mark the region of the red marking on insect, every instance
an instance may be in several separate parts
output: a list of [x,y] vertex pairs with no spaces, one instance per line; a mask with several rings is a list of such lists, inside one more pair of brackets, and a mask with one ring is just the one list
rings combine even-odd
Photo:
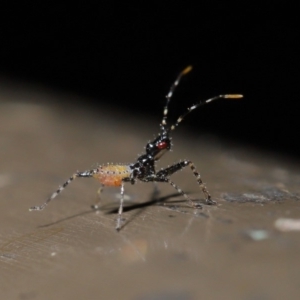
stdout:
[[[168,183],[177,190],[177,192],[183,196],[191,207],[196,208],[202,208],[202,206],[193,202],[170,178],[171,175],[187,166],[190,167],[200,188],[205,195],[207,204],[217,204],[212,199],[207,189],[193,163],[188,160],[183,160],[157,172],[155,168],[155,162],[161,158],[172,147],[171,143],[170,132],[174,130],[189,113],[198,107],[219,99],[237,99],[242,98],[242,95],[236,94],[229,94],[217,96],[204,101],[200,101],[196,104],[189,107],[185,113],[180,116],[174,124],[168,127],[167,124],[168,106],[174,92],[182,77],[191,71],[192,67],[188,65],[179,75],[171,87],[169,92],[166,97],[167,100],[163,112],[163,117],[160,126],[160,132],[154,140],[146,145],[144,154],[138,157],[136,162],[129,164],[115,164],[99,165],[97,168],[80,172],[78,171],[72,176],[48,198],[44,204],[32,207],[28,210],[43,210],[48,204],[51,201],[58,196],[58,194],[64,190],[68,184],[78,177],[93,177],[101,183],[101,186],[121,186],[121,194],[116,229],[120,231],[121,227],[124,197],[124,185],[127,181],[134,185],[137,180],[144,182],[161,182]],[[99,207],[95,204],[94,208]],[[99,191],[103,190],[100,187]]]
[[157,149],[166,149],[168,145],[166,142],[160,142],[155,145],[159,148]]

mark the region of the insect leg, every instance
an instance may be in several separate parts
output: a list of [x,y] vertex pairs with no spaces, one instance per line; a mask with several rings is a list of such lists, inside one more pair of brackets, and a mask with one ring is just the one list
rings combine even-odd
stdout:
[[57,191],[52,194],[46,201],[46,202],[39,206],[34,206],[29,209],[29,211],[37,210],[39,211],[44,209],[49,203],[51,201],[59,195],[72,181],[78,177],[92,177],[94,173],[97,170],[88,170],[90,171],[78,172],[77,172],[70,177],[64,184],[57,189]]
[[193,163],[193,162],[186,160],[183,161],[175,164],[167,168],[160,171],[155,175],[158,177],[166,178],[168,177],[174,173],[182,169],[187,166],[191,166],[190,167],[194,175],[195,176],[199,186],[206,197],[206,203],[210,205],[215,204],[217,203],[211,199],[211,196],[202,180],[200,175],[197,171]]
[[160,177],[162,178],[157,177],[153,180],[160,182],[166,182],[173,186],[177,191],[179,193],[184,197],[191,207],[198,208],[202,209],[202,205],[198,204],[195,204],[191,198],[182,190],[172,181],[167,177]]
[[121,225],[123,209],[124,195],[124,182],[122,182],[121,187],[121,193],[120,204],[118,212],[117,222],[116,229],[118,232],[121,228]]
[[206,186],[203,182],[201,178],[200,173],[198,173],[193,162],[189,161],[184,161],[188,163],[193,173],[196,178],[198,184],[202,191],[206,197],[206,203],[209,205],[213,205],[217,204],[217,202],[211,199],[211,196],[209,192],[206,187]]
[[97,202],[93,205],[91,205],[91,208],[97,210],[99,207],[101,200],[101,194],[103,190],[104,186],[102,183],[101,185],[97,191]]

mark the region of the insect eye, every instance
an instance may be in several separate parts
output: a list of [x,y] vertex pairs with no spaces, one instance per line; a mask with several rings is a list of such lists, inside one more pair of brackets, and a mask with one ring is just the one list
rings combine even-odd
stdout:
[[165,142],[159,142],[159,144],[158,142],[156,146],[159,148],[157,149],[163,149],[167,148],[167,143]]

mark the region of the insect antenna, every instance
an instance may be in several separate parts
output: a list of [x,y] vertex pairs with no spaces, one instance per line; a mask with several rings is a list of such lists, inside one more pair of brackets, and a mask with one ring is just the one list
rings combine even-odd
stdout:
[[187,66],[178,76],[175,81],[170,88],[170,89],[166,97],[167,100],[165,106],[164,105],[163,116],[162,121],[160,126],[163,133],[166,133],[167,131],[165,127],[167,124],[168,106],[171,99],[176,88],[179,84],[182,77],[187,74],[192,70],[192,66]]
[[173,124],[170,128],[170,130],[174,130],[185,117],[194,110],[199,107],[214,101],[220,99],[239,99],[243,97],[243,95],[239,94],[224,94],[226,95],[221,95],[208,99],[204,101],[201,101],[196,104],[193,105],[187,109],[187,111],[178,118],[175,124]]

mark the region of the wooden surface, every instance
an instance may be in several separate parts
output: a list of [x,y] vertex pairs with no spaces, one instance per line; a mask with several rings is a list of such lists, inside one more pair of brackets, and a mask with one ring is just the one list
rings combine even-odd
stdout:
[[[41,203],[77,170],[89,169],[98,163],[115,162],[133,162],[146,144],[158,132],[159,116],[154,120],[147,120],[146,116],[127,115],[120,111],[103,107],[96,111],[90,111],[71,103],[67,107],[60,105],[60,98],[69,96],[19,87],[2,85],[0,87],[0,218],[0,299],[136,299],[140,300],[157,299],[298,299],[300,292],[300,234],[296,226],[300,216],[299,164],[279,157],[206,136],[199,132],[187,132],[184,125],[173,134],[174,151],[163,157],[158,163],[161,168],[185,158],[191,159],[195,164],[214,199],[218,201],[218,206],[205,206],[201,211],[190,208],[171,186],[159,184],[160,195],[153,197],[153,184],[140,183],[134,186],[125,185],[125,225],[119,233],[114,230],[119,189],[105,188],[101,209],[94,211],[89,207],[97,200],[98,183],[92,179],[78,179],[70,184],[66,190],[42,212],[29,212],[27,208]],[[203,197],[190,170],[186,169],[171,178],[194,199],[204,201]],[[280,224],[286,219],[291,219],[286,232]]]

